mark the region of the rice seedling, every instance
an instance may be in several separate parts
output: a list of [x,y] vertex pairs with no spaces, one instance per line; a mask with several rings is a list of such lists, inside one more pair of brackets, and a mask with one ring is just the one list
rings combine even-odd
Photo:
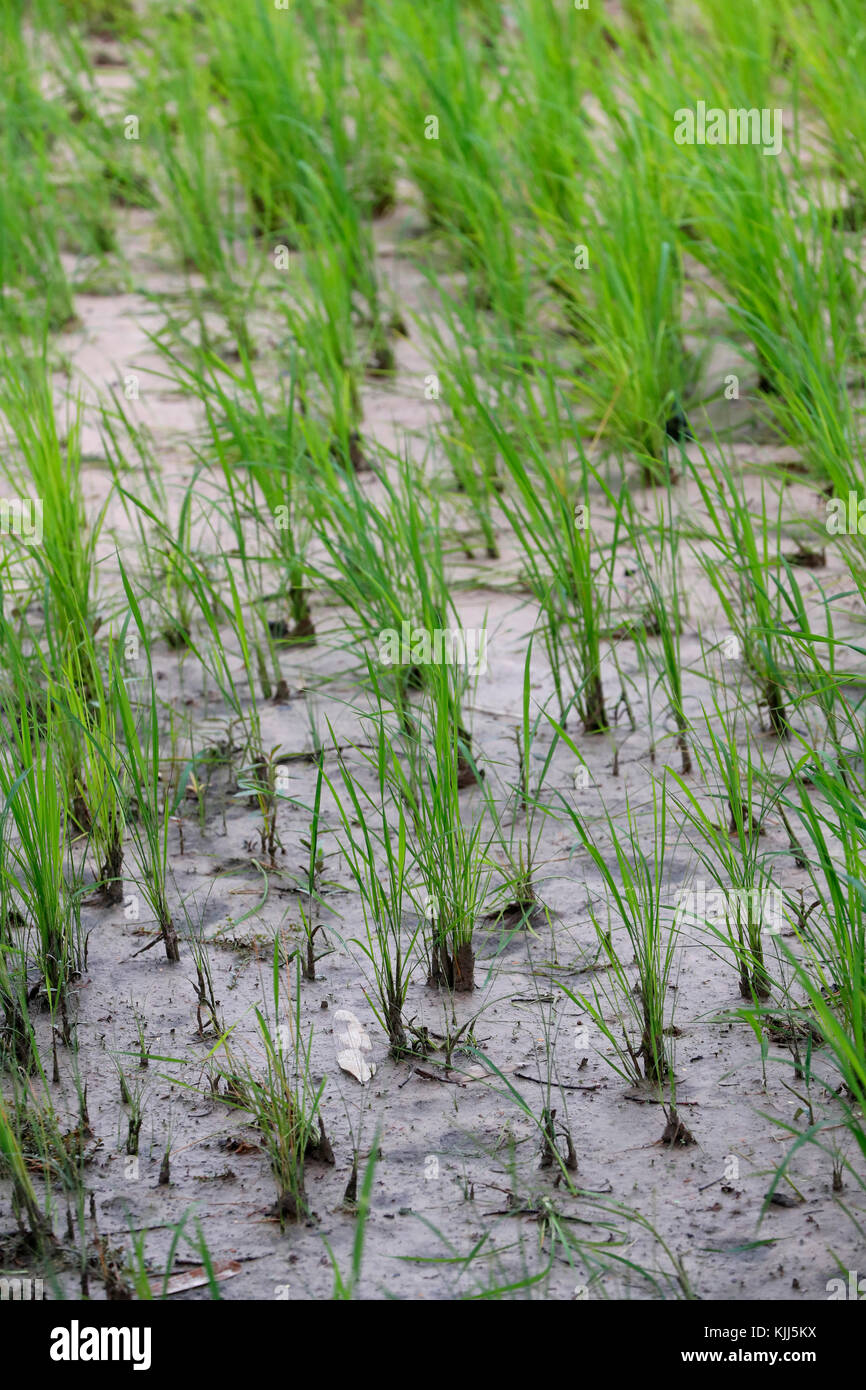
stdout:
[[745,999],[767,999],[773,984],[765,954],[775,935],[781,931],[780,903],[781,893],[759,839],[771,796],[764,785],[763,769],[754,762],[752,740],[747,741],[744,756],[739,747],[737,717],[714,702],[716,722],[706,718],[706,744],[697,755],[702,774],[713,790],[713,809],[707,809],[702,797],[674,772],[670,773],[683,794],[675,799],[679,810],[698,833],[697,855],[713,881],[718,902],[713,911],[705,896],[695,896],[693,911],[684,914],[699,926],[706,920],[712,931],[730,947],[738,973],[740,995]]
[[226,1082],[225,1101],[250,1116],[261,1133],[278,1191],[274,1212],[281,1225],[306,1219],[310,1215],[304,1183],[305,1164],[312,1158],[334,1162],[319,1109],[327,1078],[316,1084],[311,1073],[311,1036],[304,1033],[300,1010],[300,968],[298,964],[294,996],[292,1000],[290,976],[288,1023],[279,1024],[282,994],[280,949],[276,942],[273,956],[272,1010],[256,1007],[257,1042],[264,1060],[263,1068],[256,1067],[246,1056],[239,1058],[227,1038],[220,1039],[226,1062],[219,1072]]
[[[137,862],[139,888],[153,914],[168,961],[179,961],[179,946],[177,933],[168,899],[169,871],[168,841],[170,824],[184,793],[185,781],[192,769],[188,765],[173,795],[169,783],[160,779],[160,738],[157,701],[152,666],[149,670],[149,707],[140,715],[126,678],[115,665],[112,697],[124,743],[123,779],[118,790],[135,799],[136,814],[132,829],[133,853]],[[123,573],[130,614],[145,652],[149,651],[149,639],[141,611],[129,582]]]
[[[550,812],[543,799],[544,784],[555,758],[559,737],[555,729],[544,757],[535,748],[540,728],[546,727],[545,710],[540,708],[532,717],[531,672],[532,642],[530,638],[524,664],[521,724],[515,728],[518,759],[518,780],[511,793],[512,816],[507,839],[501,815],[489,790],[487,796],[490,815],[496,825],[499,847],[507,866],[507,876],[502,887],[503,903],[499,916],[519,914],[519,921],[529,921],[539,905],[535,873],[546,818]],[[533,764],[541,762],[535,777]]]
[[[351,774],[343,757],[339,760],[344,799],[329,780],[329,786],[336,797],[343,831],[341,847],[360,898],[365,928],[364,940],[355,940],[371,968],[375,997],[369,1001],[389,1041],[391,1052],[398,1057],[410,1050],[404,1006],[415,963],[414,958],[421,922],[412,933],[405,930],[404,919],[406,906],[408,857],[406,812],[402,799],[394,794],[394,785],[401,778],[392,749],[390,750],[380,709],[373,750],[369,759],[376,781],[372,794]],[[380,870],[377,865],[383,858],[385,866]]]
[[[611,987],[604,981],[594,983],[593,999],[576,995],[560,980],[560,987],[591,1019],[613,1049],[614,1055],[605,1057],[611,1067],[626,1080],[645,1080],[660,1089],[671,1070],[667,1040],[672,1022],[667,1016],[671,978],[675,967],[678,931],[675,920],[665,927],[668,841],[667,783],[652,784],[651,855],[643,848],[640,821],[629,803],[626,807],[627,838],[623,844],[609,813],[606,822],[615,857],[614,869],[576,811],[563,797],[564,808],[599,874],[616,921],[602,920],[593,906],[588,910],[604,957],[610,968]],[[623,929],[632,950],[637,983],[632,985],[631,962],[624,958],[614,935]],[[618,1017],[618,1028],[608,1022],[608,1009],[612,1004]]]
[[760,524],[756,526],[741,477],[736,477],[730,465],[723,458],[713,462],[702,448],[701,457],[706,473],[695,467],[692,471],[712,528],[711,538],[717,556],[701,555],[701,564],[716,593],[733,635],[737,638],[743,661],[759,688],[772,731],[780,739],[786,739],[790,733],[786,709],[787,671],[785,648],[788,629],[784,590],[779,581],[782,565],[779,556],[779,514],[776,519],[776,548],[767,514],[766,497],[762,489]]
[[[503,499],[503,507],[524,547],[528,583],[541,611],[541,631],[548,656],[563,725],[573,704],[577,704],[584,733],[601,733],[609,727],[602,676],[602,642],[606,632],[613,558],[619,540],[617,528],[607,555],[596,540],[591,521],[588,462],[581,456],[582,479],[575,484],[565,467],[553,468],[532,438],[527,439],[534,467],[531,473],[514,442],[507,440],[498,429],[503,457],[518,490],[515,502]],[[569,679],[577,688],[570,694],[563,682]]]
[[693,771],[688,736],[688,725],[684,705],[683,666],[681,648],[683,617],[681,610],[681,568],[679,558],[680,535],[670,512],[670,497],[668,497],[668,517],[660,516],[658,527],[659,552],[665,556],[666,575],[660,574],[661,565],[651,565],[640,543],[636,544],[635,551],[643,582],[646,607],[632,632],[649,665],[649,636],[659,637],[658,673],[656,685],[663,686],[676,727],[676,746],[681,758],[681,771],[685,777]]
[[67,852],[64,833],[67,808],[63,798],[53,740],[53,716],[49,705],[41,717],[29,708],[26,691],[19,685],[11,698],[7,695],[0,725],[0,791],[3,797],[4,872],[9,897],[33,934],[34,960],[52,1019],[59,1019],[65,1043],[71,1040],[67,1005],[69,985],[82,968],[85,948],[80,921],[80,889]]
[[414,835],[414,859],[423,885],[420,912],[427,925],[428,983],[461,993],[476,989],[474,931],[491,882],[493,868],[489,853],[492,834],[483,817],[483,804],[470,816],[461,808],[461,760],[465,763],[469,752],[455,723],[447,667],[433,667],[438,676],[438,689],[430,700],[432,751],[410,739],[409,743],[410,771],[401,775],[401,789],[409,807]]
[[7,358],[8,375],[0,397],[0,405],[6,418],[7,442],[11,456],[3,464],[6,477],[20,486],[25,478],[35,494],[28,499],[29,524],[25,524],[22,508],[22,532],[30,538],[33,563],[33,588],[42,603],[44,618],[42,640],[55,676],[59,678],[71,660],[81,672],[83,694],[90,696],[99,677],[92,663],[92,636],[96,619],[96,549],[105,509],[92,522],[86,517],[81,484],[81,402],[69,420],[65,440],[58,430],[45,358],[40,365]]

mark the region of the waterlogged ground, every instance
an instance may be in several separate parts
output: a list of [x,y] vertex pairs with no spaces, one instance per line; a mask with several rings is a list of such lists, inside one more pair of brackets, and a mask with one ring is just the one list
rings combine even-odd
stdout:
[[[606,913],[602,881],[564,814],[571,803],[604,843],[604,815],[624,826],[626,807],[647,808],[652,773],[677,760],[662,697],[647,688],[631,645],[616,647],[631,706],[608,736],[578,739],[587,770],[560,743],[548,774],[535,881],[540,906],[529,924],[493,918],[478,924],[476,993],[452,999],[427,985],[419,962],[405,1014],[437,1039],[461,1036],[448,1071],[440,1048],[425,1059],[393,1061],[369,1000],[370,980],[355,940],[363,935],[361,912],[336,844],[337,812],[326,792],[320,833],[327,878],[317,979],[300,985],[299,1012],[335,1163],[309,1165],[306,1188],[315,1219],[282,1230],[273,1213],[275,1187],[255,1130],[210,1090],[213,1030],[198,1028],[191,934],[208,942],[214,998],[238,1056],[259,1060],[254,1011],[272,1001],[274,937],[286,961],[301,937],[296,878],[304,872],[316,768],[301,758],[291,761],[278,827],[281,845],[272,864],[260,851],[257,813],[218,766],[200,795],[188,794],[172,834],[173,895],[182,929],[181,962],[171,967],[149,943],[154,927],[132,880],[116,908],[84,907],[88,967],[73,991],[77,1052],[60,1051],[55,1103],[72,1131],[80,1122],[74,1074],[86,1088],[92,1228],[117,1252],[139,1237],[154,1280],[164,1268],[177,1222],[203,1234],[228,1299],[329,1298],[335,1263],[347,1277],[358,1218],[343,1204],[355,1152],[375,1166],[359,1293],[363,1296],[436,1299],[514,1289],[519,1297],[581,1298],[825,1299],[829,1282],[863,1258],[854,1220],[865,1212],[851,1179],[834,1192],[834,1155],[809,1145],[798,1148],[771,1204],[765,1201],[795,1129],[833,1113],[833,1096],[796,1078],[783,1028],[758,1036],[743,1017],[732,955],[706,923],[683,920],[671,989],[677,1111],[694,1144],[665,1143],[666,1114],[653,1091],[628,1086],[608,1064],[609,1045],[560,987],[591,995],[605,984],[591,912]],[[56,388],[83,391],[87,500],[95,515],[111,491],[94,404],[134,375],[140,393],[131,409],[153,434],[171,508],[189,479],[201,414],[196,401],[148,374],[164,365],[147,337],[160,322],[153,295],[183,290],[183,281],[162,251],[153,215],[126,213],[125,250],[135,284],[124,291],[77,296],[78,325],[60,341],[69,369]],[[467,629],[485,629],[487,665],[469,703],[474,748],[502,801],[516,778],[525,653],[537,616],[519,581],[519,558],[503,526],[500,560],[466,559],[458,572],[460,613]],[[364,443],[429,461],[439,404],[424,393],[432,358],[410,316],[426,293],[408,252],[418,213],[403,203],[377,225],[380,272],[411,329],[396,345],[396,377],[364,388]],[[318,646],[282,658],[289,698],[262,706],[265,746],[310,753],[312,719],[345,749],[363,737],[364,694],[341,647],[346,615],[318,603]],[[710,670],[734,692],[743,684],[741,663],[696,558],[683,553],[688,611],[683,641],[686,715],[698,720]],[[221,733],[220,711],[194,663],[157,642],[154,666],[161,698],[177,710],[181,756],[193,730]],[[713,353],[706,386],[741,371],[742,396],[716,407],[737,430],[736,458],[746,464],[792,463],[754,422],[745,365]],[[672,805],[665,872],[670,913],[707,875]],[[375,1074],[365,1086],[337,1066],[333,1014],[351,1009],[370,1035]],[[778,853],[776,883],[789,899],[810,886],[773,811],[763,821],[766,851]],[[571,1136],[579,1193],[569,1194],[556,1166],[542,1167],[538,1116],[554,1108],[563,1157]],[[105,600],[118,591],[110,560],[117,545],[128,561],[139,541],[115,497],[102,541]],[[793,551],[823,519],[812,495],[792,480],[783,501]],[[119,1066],[143,1112],[137,1158],[126,1153],[130,1106],[121,1102]],[[540,644],[534,645],[531,682],[540,707],[554,688]],[[80,1272],[70,1264],[47,1278],[53,1296],[80,1292]],[[842,592],[846,573],[828,545],[820,583]],[[9,1271],[35,1274],[9,1236],[0,1249]],[[778,945],[794,935],[785,923],[766,937],[768,959],[785,971]],[[754,703],[749,717],[769,763],[776,745]],[[123,100],[124,73],[121,66],[102,73],[107,96]],[[200,1265],[202,1256],[182,1240],[173,1272]],[[681,513],[698,508],[698,497],[682,482],[673,493]],[[619,681],[611,658],[603,675],[612,707]],[[627,608],[630,578],[625,558],[615,581]],[[553,733],[542,729],[534,752],[540,767]],[[258,346],[266,364],[270,330],[264,314]],[[284,966],[282,979],[295,994],[294,967]],[[50,1057],[49,1029],[42,1020],[39,1040]],[[600,495],[594,524],[609,524]],[[348,763],[364,778],[360,757],[347,751]],[[103,1283],[91,1278],[90,1295],[104,1297]],[[207,1298],[202,1286],[173,1296]],[[292,291],[275,273],[274,294]],[[6,1203],[0,1233],[11,1231]]]

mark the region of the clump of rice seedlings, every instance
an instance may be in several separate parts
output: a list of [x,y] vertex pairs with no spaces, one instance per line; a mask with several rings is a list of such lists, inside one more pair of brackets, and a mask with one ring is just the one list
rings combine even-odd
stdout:
[[[603,921],[593,905],[588,909],[609,974],[593,984],[593,997],[578,996],[560,981],[563,992],[587,1013],[614,1051],[604,1059],[624,1079],[637,1082],[644,1079],[660,1088],[670,1071],[666,1038],[672,1022],[666,1015],[671,979],[675,964],[678,933],[676,921],[665,927],[667,878],[668,830],[667,783],[652,783],[650,853],[643,848],[644,826],[627,800],[625,829],[606,812],[607,827],[615,856],[611,864],[577,810],[562,798],[568,816],[604,885],[609,913]],[[623,930],[633,953],[633,961],[627,960],[617,938]],[[619,1025],[608,1022],[611,1008]],[[632,969],[638,980],[633,984]]]
[[2,469],[11,482],[21,478],[13,458],[18,457],[36,498],[31,500],[31,528],[40,528],[39,544],[30,547],[35,569],[33,581],[44,610],[43,651],[53,675],[59,680],[70,660],[80,669],[83,695],[90,697],[100,676],[92,662],[92,638],[96,620],[95,601],[96,549],[105,509],[91,522],[86,515],[81,484],[81,401],[69,421],[65,440],[58,432],[46,359],[29,365],[6,358],[7,374],[0,396],[0,402],[7,421],[7,442],[12,456],[6,460]]
[[46,330],[57,331],[74,321],[74,300],[61,256],[60,220],[58,216],[58,192],[52,166],[56,142],[64,123],[61,104],[52,102],[41,90],[25,27],[25,7],[18,2],[4,6],[0,21],[0,136],[4,173],[0,204],[0,312],[6,333],[43,336]]
[[396,481],[377,471],[376,479],[385,498],[368,497],[352,473],[345,476],[345,492],[334,491],[317,506],[316,533],[332,564],[316,570],[335,596],[351,610],[347,647],[356,651],[361,644],[375,649],[378,660],[374,668],[378,684],[392,686],[392,697],[407,729],[411,729],[410,692],[436,688],[442,669],[449,673],[452,713],[465,744],[470,743],[460,709],[466,679],[469,653],[446,574],[438,499],[423,492],[406,459],[402,461]]
[[688,721],[684,710],[681,646],[682,624],[679,553],[680,535],[669,511],[667,525],[663,516],[659,517],[657,537],[659,554],[665,558],[652,565],[642,544],[636,544],[635,552],[643,583],[644,610],[632,633],[648,664],[651,660],[649,642],[650,636],[659,638],[656,687],[662,685],[677,728],[676,746],[681,758],[681,771],[684,776],[691,774],[692,766],[688,735]]
[[321,958],[316,955],[316,936],[323,931],[322,924],[315,919],[322,904],[321,892],[322,888],[321,876],[324,868],[324,858],[319,849],[322,792],[324,784],[324,751],[316,739],[316,781],[310,817],[309,838],[300,842],[309,850],[306,877],[303,885],[307,898],[307,907],[300,906],[306,949],[302,964],[304,980],[315,981],[317,960]]
[[0,1158],[12,1185],[12,1208],[20,1227],[26,1234],[33,1247],[39,1250],[53,1240],[50,1218],[41,1205],[26,1160],[14,1114],[7,1107],[4,1096],[0,1093]]
[[32,950],[52,1019],[60,1019],[64,1041],[71,1041],[67,1005],[69,984],[82,968],[85,950],[80,921],[80,891],[66,847],[67,813],[55,750],[54,715],[49,705],[39,714],[31,708],[27,692],[20,684],[4,698],[0,731],[0,790],[2,797],[2,832],[5,843],[2,868],[7,884],[7,905],[12,900],[32,933]]
[[[109,644],[109,669],[106,681],[99,680],[90,699],[83,697],[84,679],[76,654],[70,654],[66,680],[61,688],[53,690],[53,698],[66,716],[63,724],[71,732],[76,780],[74,787],[81,810],[75,817],[80,822],[83,813],[86,822],[87,850],[93,857],[98,891],[88,899],[88,905],[114,906],[123,901],[123,838],[126,821],[126,805],[121,790],[123,786],[123,760],[118,744],[118,724],[111,697],[114,675],[111,665],[118,658],[114,644]],[[97,669],[95,651],[87,654],[87,670]]]
[[[816,1116],[811,1105],[807,1105],[808,1126],[803,1128],[781,1118],[775,1122],[790,1134],[792,1143],[774,1175],[765,1203],[765,1212],[774,1193],[786,1177],[794,1157],[805,1144],[812,1144],[823,1150],[831,1158],[833,1191],[838,1192],[842,1186],[842,1173],[846,1171],[861,1190],[866,1190],[861,1169],[843,1155],[837,1135],[840,1127],[855,1153],[866,1159],[866,1129],[863,1118],[866,1101],[866,1070],[863,1041],[852,1037],[848,1024],[838,1011],[834,994],[828,990],[821,961],[810,941],[798,933],[805,954],[800,958],[782,942],[782,947],[804,999],[802,1023],[810,1032],[815,1029],[823,1046],[809,1057],[811,1073],[817,1071],[827,1093],[834,1096],[833,1109]],[[861,953],[859,975],[849,982],[859,988],[861,996],[858,1012],[862,1015],[866,1000]],[[858,882],[857,887],[863,896],[865,884]],[[847,1214],[856,1220],[851,1211],[846,1208]]]
[[[782,566],[778,547],[773,547],[764,486],[761,491],[761,512],[757,523],[748,501],[744,479],[735,477],[732,467],[721,456],[714,462],[701,448],[702,469],[695,464],[691,469],[712,529],[710,537],[715,554],[698,553],[698,557],[714,589],[733,634],[739,641],[743,662],[757,685],[773,732],[779,740],[789,738],[790,730],[786,708],[788,689],[788,667],[785,656],[788,627],[784,590],[778,580]],[[782,497],[775,529],[777,541],[780,535]]]
[[[308,498],[310,470],[314,463],[308,442],[314,422],[303,413],[303,380],[295,357],[288,384],[274,401],[269,399],[245,352],[236,371],[214,354],[202,354],[193,365],[186,365],[178,354],[163,346],[171,364],[174,377],[203,401],[210,438],[210,450],[222,469],[236,547],[242,562],[247,588],[265,615],[264,626],[284,646],[315,641],[307,584],[307,556],[311,535]],[[270,694],[270,680],[258,641],[257,652],[265,698]]]
[[[225,1031],[219,1009],[219,1001],[215,999],[214,984],[207,944],[201,932],[190,934],[190,948],[196,971],[196,979],[193,986],[195,994],[197,1034],[199,1038],[218,1037]],[[147,1066],[146,1053],[143,1049],[142,1055]]]
[[683,411],[692,369],[685,352],[680,324],[683,286],[682,261],[667,193],[673,182],[659,155],[671,147],[658,130],[658,114],[648,111],[621,114],[616,149],[631,171],[628,181],[610,181],[604,171],[594,192],[595,216],[580,232],[592,272],[574,269],[576,279],[585,274],[589,284],[585,297],[572,306],[578,330],[588,341],[585,347],[586,365],[580,372],[576,387],[593,405],[600,427],[614,449],[636,455],[647,483],[666,477],[668,440],[684,431]]
[[312,1031],[303,1034],[300,1007],[300,965],[297,969],[295,994],[285,1025],[278,1022],[281,1010],[280,947],[278,939],[275,943],[272,980],[272,1012],[256,1007],[257,1043],[263,1057],[263,1066],[256,1066],[246,1055],[241,1059],[226,1038],[221,1042],[226,1062],[220,1073],[227,1083],[226,1102],[250,1115],[261,1133],[278,1191],[274,1212],[281,1224],[308,1219],[311,1214],[305,1189],[305,1164],[312,1159],[333,1163],[333,1154],[326,1136],[320,1106],[326,1083],[325,1077],[316,1085],[311,1070]]
[[731,949],[738,974],[740,995],[745,999],[764,1000],[771,994],[772,980],[766,961],[767,936],[772,940],[781,929],[780,910],[781,895],[761,845],[762,825],[769,804],[761,766],[754,763],[752,738],[747,739],[744,755],[739,748],[739,720],[715,700],[715,725],[705,710],[706,741],[695,749],[702,778],[710,785],[714,804],[708,810],[699,792],[687,786],[676,773],[671,773],[683,794],[675,803],[698,836],[695,848],[715,887],[713,894],[722,907],[711,912],[708,900],[695,897],[693,911],[682,914],[701,928],[704,924]]
[[[737,150],[712,150],[696,145],[689,153],[699,162],[690,187],[694,203],[694,239],[688,247],[722,283],[733,327],[752,341],[761,390],[767,393],[772,416],[792,443],[804,448],[807,463],[818,475],[849,483],[862,450],[857,443],[846,381],[855,348],[858,304],[862,302],[862,289],[795,159],[794,177],[755,145]],[[767,274],[767,266],[777,267],[777,274]],[[749,100],[729,104],[748,107]]]
[[0,1058],[5,1058],[25,1074],[35,1071],[39,1064],[39,1051],[28,1009],[29,985],[28,981],[27,924],[13,898],[11,879],[3,867],[6,852],[5,839],[0,842],[0,1006],[3,1021],[0,1030]]
[[[533,719],[531,712],[531,673],[532,641],[530,637],[524,667],[521,724],[515,727],[518,759],[518,779],[511,796],[512,817],[507,833],[491,792],[487,796],[490,813],[495,824],[499,847],[507,866],[507,875],[501,891],[506,902],[497,912],[498,918],[518,916],[520,922],[529,921],[539,905],[535,875],[537,859],[546,819],[551,813],[542,798],[543,788],[558,746],[559,736],[555,728],[546,755],[535,751],[539,729],[545,719],[545,709],[538,710]],[[537,772],[533,766],[540,762]]]
[[[453,471],[455,487],[465,501],[466,515],[461,515],[461,541],[470,556],[473,531],[478,528],[488,558],[498,558],[499,552],[494,504],[503,484],[497,466],[497,444],[476,408],[477,396],[486,394],[491,411],[496,415],[498,395],[508,390],[510,374],[504,361],[504,355],[475,304],[468,298],[451,298],[440,291],[436,310],[425,325],[427,340],[436,347],[436,383],[442,378],[448,382],[443,397],[449,416],[438,425],[438,436]],[[467,522],[473,529],[467,532]]]
[[416,740],[408,740],[409,774],[402,777],[402,789],[412,817],[414,862],[422,884],[420,912],[427,925],[428,983],[460,993],[475,990],[475,928],[491,882],[493,867],[489,852],[493,831],[486,827],[483,802],[472,814],[464,812],[461,805],[461,758],[468,754],[454,721],[447,668],[437,667],[439,689],[431,698],[429,712],[431,723],[429,752],[423,731]]
[[149,704],[142,714],[121,670],[115,664],[111,698],[123,736],[123,783],[120,792],[134,798],[136,814],[131,826],[133,853],[138,869],[137,883],[154,916],[167,958],[171,963],[179,960],[178,937],[168,899],[169,866],[168,841],[170,824],[183,797],[191,765],[187,767],[172,796],[171,783],[160,778],[160,740],[158,700],[150,657],[150,643],[145,622],[128,578],[121,570],[131,618],[135,625],[148,666]]
[[[537,435],[529,428],[520,442],[508,436],[488,414],[486,418],[498,437],[504,462],[515,486],[515,495],[504,495],[501,502],[524,552],[526,581],[541,609],[541,630],[550,665],[563,725],[572,706],[576,703],[585,734],[602,732],[609,727],[601,672],[603,638],[608,629],[609,597],[620,526],[619,516],[606,554],[593,524],[589,492],[590,467],[578,440],[577,444],[581,475],[576,482],[565,461],[550,462]],[[566,690],[565,680],[576,686],[574,692]]]
[[799,840],[817,904],[798,928],[796,913],[793,922],[804,951],[803,959],[813,981],[836,1018],[853,1051],[862,1055],[866,1040],[866,832],[866,823],[858,792],[845,786],[832,768],[820,764],[810,767],[808,787],[797,774],[806,765],[807,753],[794,770],[791,785],[797,789],[797,800],[786,794],[785,802],[797,817],[805,834]]
[[351,773],[344,757],[339,755],[343,797],[328,779],[336,800],[343,829],[340,846],[359,894],[364,919],[365,939],[354,941],[371,967],[375,998],[367,997],[389,1041],[392,1054],[398,1057],[411,1050],[403,1009],[415,964],[416,946],[423,924],[408,932],[404,924],[409,866],[406,809],[403,799],[394,789],[400,785],[401,773],[385,727],[384,712],[380,701],[377,719],[372,732],[373,750],[365,758],[376,781],[372,793]]
[[[194,1207],[190,1205],[177,1222],[168,1226],[172,1234],[161,1275],[155,1278],[148,1264],[146,1247],[147,1243],[147,1230],[134,1230],[130,1220],[129,1241],[123,1272],[137,1300],[150,1301],[169,1298],[171,1281],[182,1238],[205,1272],[209,1296],[213,1301],[221,1298],[216,1267],[198,1217],[193,1218]],[[195,1236],[186,1234],[186,1227],[191,1221],[195,1228]]]

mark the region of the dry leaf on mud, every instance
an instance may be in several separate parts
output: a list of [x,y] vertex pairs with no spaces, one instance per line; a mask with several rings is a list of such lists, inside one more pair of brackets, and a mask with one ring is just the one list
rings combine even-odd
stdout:
[[367,1061],[363,1054],[372,1050],[372,1045],[369,1037],[354,1013],[341,1009],[334,1014],[334,1034],[337,1062],[341,1069],[352,1075],[362,1084],[366,1084],[374,1074],[376,1069],[375,1064]]
[[[204,1266],[198,1266],[171,1276],[163,1288],[163,1280],[155,1280],[151,1282],[151,1290],[155,1298],[167,1296],[207,1285],[209,1281],[208,1274]],[[219,1280],[226,1280],[241,1272],[241,1264],[237,1261],[216,1261],[212,1267],[213,1277]]]

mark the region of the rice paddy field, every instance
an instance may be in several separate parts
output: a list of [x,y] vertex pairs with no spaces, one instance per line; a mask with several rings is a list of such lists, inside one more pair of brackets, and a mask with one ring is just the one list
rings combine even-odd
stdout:
[[2,0],[0,16],[0,1298],[60,1300],[461,1300],[803,1303],[864,1297],[866,1199],[866,317],[866,26],[857,0],[462,0],[161,0]]

